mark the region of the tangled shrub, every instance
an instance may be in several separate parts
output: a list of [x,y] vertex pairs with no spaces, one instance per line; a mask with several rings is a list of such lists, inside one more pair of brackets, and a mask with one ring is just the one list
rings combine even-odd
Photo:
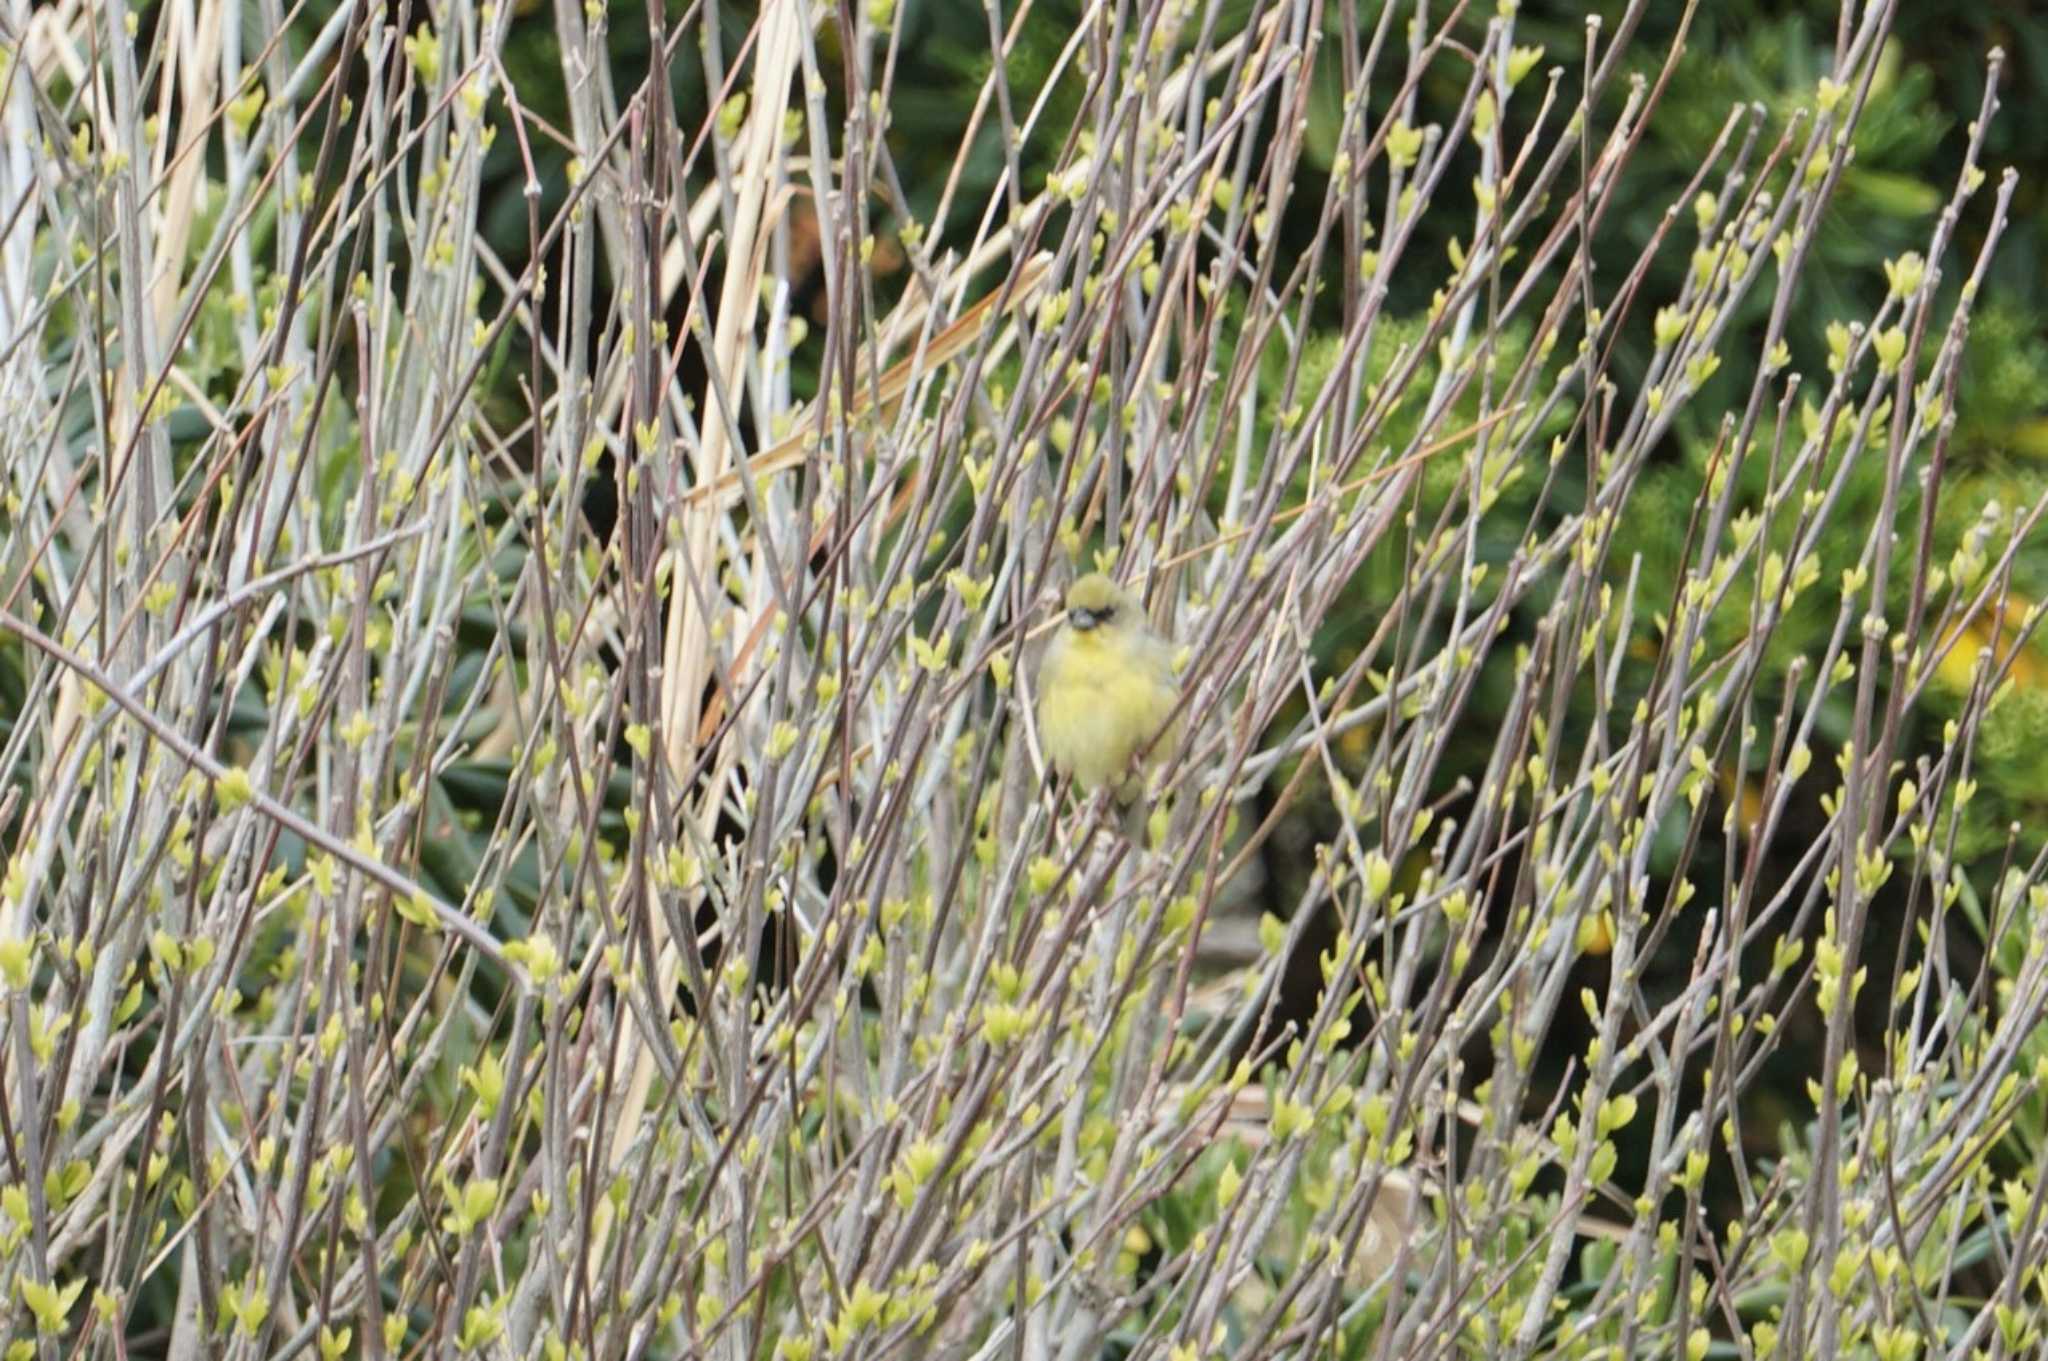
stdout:
[[[401,33],[382,7],[8,11],[7,146],[0,168],[6,551],[0,567],[4,1236],[9,1354],[644,1356],[1553,1355],[1912,1355],[2038,1340],[2044,876],[1970,817],[1980,758],[2025,760],[2013,687],[2040,616],[2010,586],[2043,503],[1985,505],[1962,534],[1937,520],[1970,316],[2014,186],[1978,164],[1989,96],[1945,204],[1917,247],[1886,260],[1882,305],[1832,328],[1823,371],[1795,367],[1787,329],[1885,45],[1890,7],[1847,8],[1829,74],[1785,117],[1736,106],[1643,247],[1616,262],[1603,239],[1665,82],[1629,77],[1639,2],[1569,70],[1518,40],[1516,10],[1091,5],[1020,85],[994,60],[948,153],[891,139],[904,15],[879,0],[859,8],[650,9],[645,79],[620,84],[603,6],[553,9],[565,125],[537,117],[504,60],[511,9],[447,5]],[[1100,567],[1133,587],[1176,650],[1186,735],[1158,766],[1140,829],[1050,777],[1033,720],[1036,654],[1065,581]],[[527,177],[525,258],[506,258],[474,230],[493,163]],[[1812,1117],[1760,1149],[1757,1105],[1788,1070]],[[1876,903],[1911,923],[1893,950],[1871,948]],[[1276,874],[1275,839],[1307,829],[1306,867]],[[1957,222],[1985,199],[1988,225],[1964,251]],[[1414,247],[1458,220],[1445,260]]]

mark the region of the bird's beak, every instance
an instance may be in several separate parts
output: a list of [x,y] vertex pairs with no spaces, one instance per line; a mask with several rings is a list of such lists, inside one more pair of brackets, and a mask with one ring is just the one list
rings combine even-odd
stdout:
[[1098,621],[1098,617],[1095,612],[1085,608],[1076,607],[1069,610],[1067,614],[1068,621],[1073,628],[1080,631],[1087,631],[1095,627]]

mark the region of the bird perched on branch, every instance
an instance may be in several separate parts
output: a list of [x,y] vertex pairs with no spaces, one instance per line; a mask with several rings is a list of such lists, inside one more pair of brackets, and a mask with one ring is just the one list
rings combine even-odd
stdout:
[[[1038,723],[1047,756],[1085,792],[1110,787],[1118,803],[1128,808],[1143,794],[1146,772],[1156,767],[1177,744],[1179,722],[1173,719],[1180,693],[1169,644],[1153,632],[1138,601],[1103,573],[1079,577],[1066,592],[1064,618],[1042,660],[1038,675]],[[1142,770],[1132,764],[1141,750],[1145,753]]]

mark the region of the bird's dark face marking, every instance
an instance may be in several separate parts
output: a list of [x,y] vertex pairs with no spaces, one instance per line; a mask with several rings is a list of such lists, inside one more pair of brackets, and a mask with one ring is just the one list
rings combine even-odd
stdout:
[[1096,609],[1080,606],[1071,607],[1067,613],[1068,622],[1075,630],[1084,632],[1092,630],[1100,624],[1109,622],[1115,614],[1115,606],[1112,604]]
[[1068,590],[1065,602],[1068,625],[1078,632],[1086,632],[1115,619],[1124,602],[1122,594],[1107,576],[1097,573],[1078,579]]

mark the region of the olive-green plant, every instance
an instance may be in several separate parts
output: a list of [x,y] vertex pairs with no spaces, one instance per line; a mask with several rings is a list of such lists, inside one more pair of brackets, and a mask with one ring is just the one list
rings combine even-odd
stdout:
[[[1984,869],[1976,781],[2025,761],[2034,494],[1944,512],[1972,329],[2017,183],[1985,159],[1991,99],[1961,116],[1933,215],[1862,258],[1828,244],[1864,160],[1927,95],[1890,46],[1891,6],[1852,7],[1767,79],[1783,98],[1726,103],[1677,178],[1637,170],[1682,61],[1633,4],[1569,63],[1547,62],[1514,8],[1086,5],[1059,32],[992,11],[968,117],[945,142],[901,137],[916,9],[649,9],[616,70],[604,6],[553,8],[553,63],[505,55],[517,7],[377,8],[9,9],[0,117],[0,211],[0,774],[0,1253],[6,1354],[870,1356],[1861,1354],[2032,1347],[2044,1256],[2029,1120],[2048,979],[2038,856]],[[1038,640],[1070,575],[1093,568],[1129,582],[1177,648],[1187,736],[1161,759],[1139,829],[1047,770],[1032,719]],[[511,163],[520,179],[515,252],[484,190]],[[1804,1103],[1767,1147],[1755,1137],[1786,1073]],[[1855,305],[1814,306],[1820,266],[1856,277]],[[1897,905],[1918,943],[1888,949],[1869,924]]]

